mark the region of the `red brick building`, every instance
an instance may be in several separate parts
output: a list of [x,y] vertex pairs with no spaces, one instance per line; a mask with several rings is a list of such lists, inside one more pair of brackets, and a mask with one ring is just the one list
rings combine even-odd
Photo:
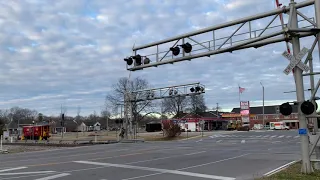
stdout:
[[[279,105],[275,105],[273,106],[265,106],[264,109],[265,119],[264,121],[267,126],[272,122],[285,122],[287,126],[288,126],[292,129],[298,129],[299,127],[298,115],[297,111],[298,106],[296,105],[292,105],[293,110],[292,114],[288,116],[284,116],[280,113],[279,109]],[[254,124],[263,124],[263,109],[262,105],[257,107],[250,107],[250,128],[254,127]],[[238,115],[237,119],[241,120],[240,113],[240,108],[234,108],[231,112],[237,115]]]

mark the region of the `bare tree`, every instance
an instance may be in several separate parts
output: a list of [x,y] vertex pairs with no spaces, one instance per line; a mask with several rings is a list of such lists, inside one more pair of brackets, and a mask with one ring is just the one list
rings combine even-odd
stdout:
[[197,113],[198,112],[205,112],[207,108],[205,102],[204,96],[202,95],[193,95],[189,97],[190,99],[189,104],[191,112]]
[[0,110],[0,119],[4,124],[9,122],[11,120],[8,119],[9,115],[9,111],[7,110]]
[[22,119],[25,123],[30,123],[34,120],[36,120],[38,116],[38,112],[34,110],[32,110],[25,108],[16,107],[9,108],[11,109],[7,111],[6,115],[7,117],[5,118],[9,120],[7,121],[14,121],[14,122],[19,124]]
[[[144,79],[138,77],[130,81],[128,78],[120,78],[117,84],[113,85],[113,87],[114,87],[112,92],[106,96],[106,102],[112,109],[116,109],[119,107],[124,105],[125,98],[126,94],[130,94],[131,96],[131,100],[134,100],[143,99],[146,97],[146,93],[142,92],[132,93],[133,92],[141,90],[148,89],[149,87],[149,83]],[[139,114],[143,111],[145,112],[152,107],[152,103],[149,101],[141,101],[139,102],[132,102],[131,104],[134,121],[139,121]]]
[[169,115],[178,116],[187,108],[189,101],[190,100],[186,97],[180,96],[176,97],[163,99],[162,101],[162,105],[163,111],[164,113],[168,113]]

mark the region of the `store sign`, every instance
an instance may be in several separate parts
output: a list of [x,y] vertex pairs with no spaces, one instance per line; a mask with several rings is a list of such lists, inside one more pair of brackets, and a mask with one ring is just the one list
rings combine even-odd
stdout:
[[248,110],[249,108],[249,101],[241,101],[240,104],[240,109],[243,110]]

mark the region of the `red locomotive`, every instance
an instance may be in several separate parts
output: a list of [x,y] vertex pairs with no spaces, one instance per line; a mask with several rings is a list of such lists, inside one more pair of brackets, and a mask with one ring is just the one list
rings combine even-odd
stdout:
[[27,126],[24,126],[23,129],[23,135],[22,139],[26,139],[43,140],[41,139],[47,140],[50,136],[50,126],[48,125],[31,125]]

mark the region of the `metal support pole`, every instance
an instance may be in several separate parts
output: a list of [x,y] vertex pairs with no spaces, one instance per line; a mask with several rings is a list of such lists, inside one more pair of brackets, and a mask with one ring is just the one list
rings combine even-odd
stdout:
[[[316,24],[316,28],[320,28],[320,1],[318,0],[316,0],[314,4],[315,10]],[[318,122],[317,118],[315,118],[314,123],[314,131],[315,131],[317,135],[319,135]],[[318,146],[315,147],[316,158],[319,159],[320,159],[320,147]],[[318,33],[316,37],[318,41],[318,48],[320,51],[320,33]],[[320,168],[320,163],[318,162],[316,162],[314,166],[315,168],[315,169],[319,170]],[[311,89],[315,87],[313,86],[315,85],[311,86]],[[319,61],[320,59],[320,52],[319,54]],[[310,76],[310,78],[315,78],[312,76]],[[313,63],[311,58],[311,64]],[[314,82],[313,83],[314,85]]]
[[264,87],[261,81],[260,83],[262,87],[263,95],[263,130],[265,127],[265,113],[264,100],[264,96],[265,98],[264,93]]
[[3,149],[2,145],[3,135],[1,135],[0,140],[0,151],[4,150]]
[[[310,174],[309,173],[313,172],[313,171],[310,160],[309,153],[309,139],[307,135],[302,135],[301,137],[302,163],[301,172]],[[294,76],[296,84],[296,89],[297,103],[298,101],[300,107],[301,103],[305,100],[304,93],[304,87],[303,80],[302,71],[299,67],[295,67],[294,70]],[[291,0],[290,5],[290,9],[292,10],[292,14],[290,26],[292,28],[298,28],[298,22],[297,13],[294,0]],[[293,55],[296,56],[300,51],[300,41],[299,37],[292,37]],[[305,116],[302,112],[300,108],[298,110],[299,124],[301,129],[307,129],[306,117]]]
[[124,138],[127,139],[128,139],[128,122],[129,124],[128,120],[129,122],[128,115],[128,106],[129,100],[128,102],[128,97],[127,88],[125,91],[125,98],[124,113],[125,120],[124,125],[124,131],[125,129]]
[[[320,28],[320,1],[318,0],[316,0],[314,4],[315,9],[316,23],[316,28]],[[318,48],[320,51],[320,33],[318,33],[316,37],[318,41]],[[318,124],[316,119],[314,124],[315,126],[315,130],[316,132],[320,131],[318,129]],[[312,74],[313,80],[313,85],[314,83],[314,78]],[[314,88],[314,84],[311,88],[311,89]],[[320,52],[319,54],[319,61],[320,59]],[[311,59],[311,65],[312,63],[312,57]],[[312,66],[312,72],[313,70],[313,64]]]

